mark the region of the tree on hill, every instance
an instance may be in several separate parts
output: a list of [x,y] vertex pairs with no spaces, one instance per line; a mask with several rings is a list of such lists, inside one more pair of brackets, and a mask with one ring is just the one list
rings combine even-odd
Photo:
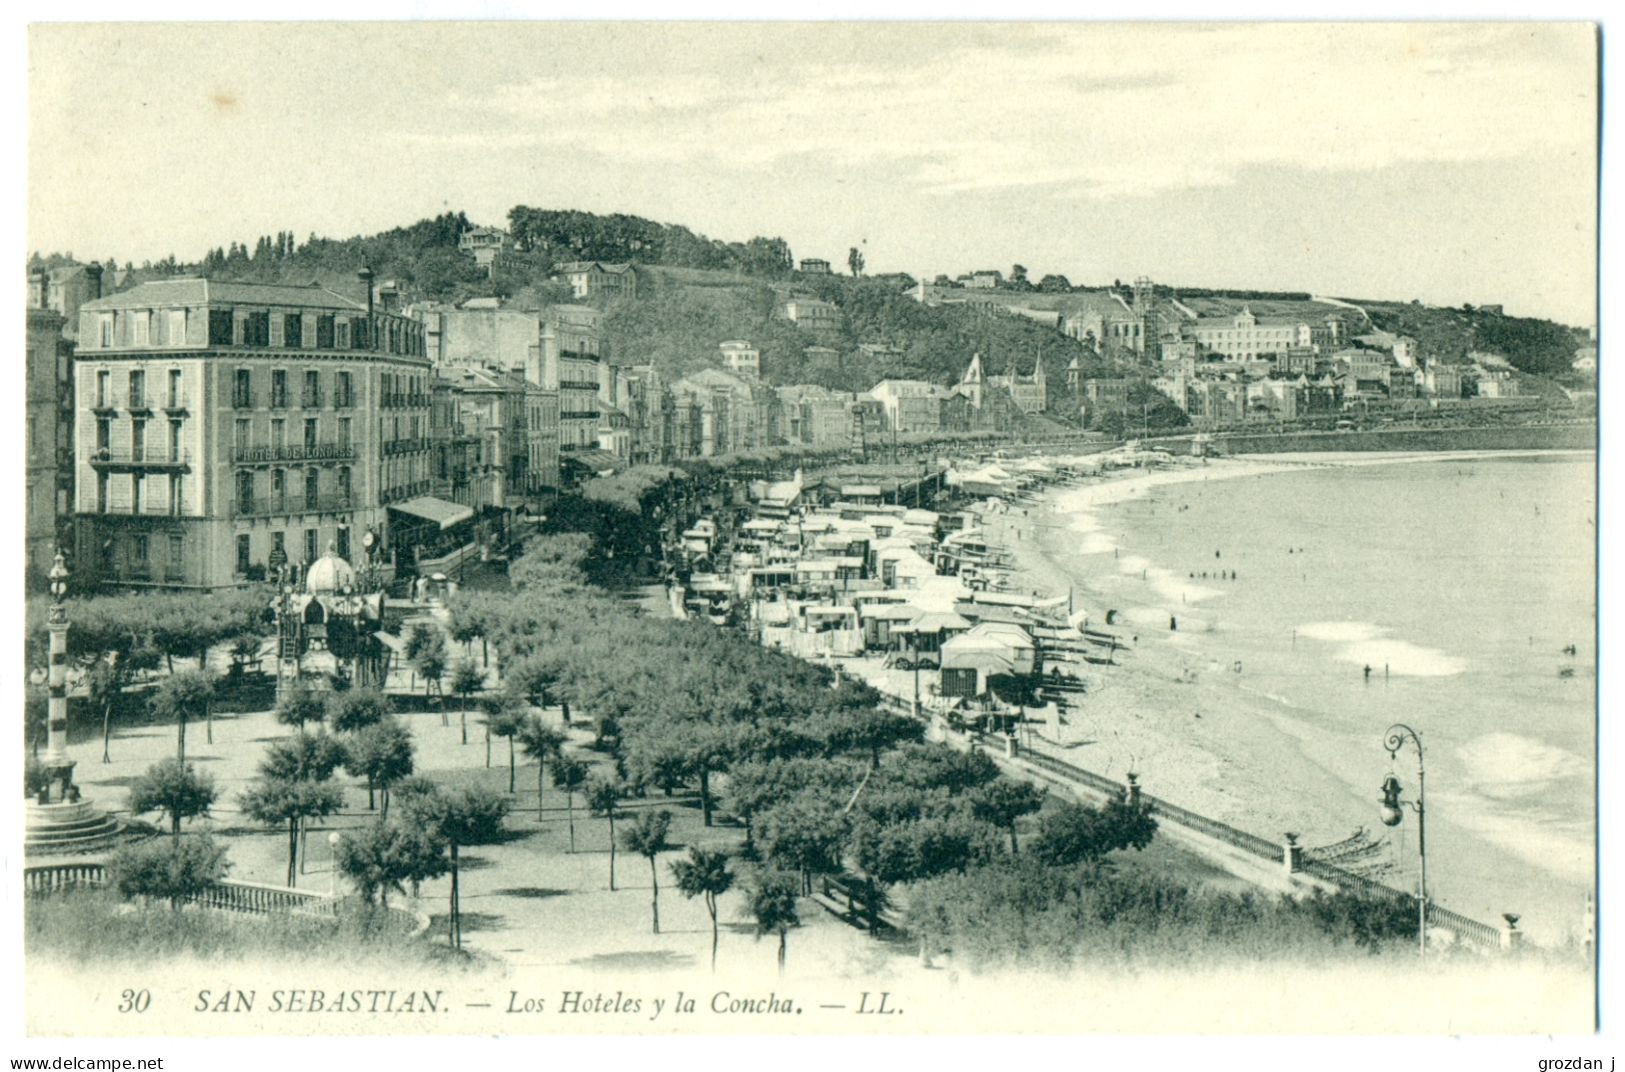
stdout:
[[856,247],[852,247],[849,251],[847,261],[852,276],[856,278],[862,276],[865,265],[864,254]]

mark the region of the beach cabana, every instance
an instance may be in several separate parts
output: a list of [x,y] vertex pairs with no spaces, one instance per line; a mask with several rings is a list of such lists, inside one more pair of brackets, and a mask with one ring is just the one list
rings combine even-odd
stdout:
[[941,693],[945,696],[979,697],[987,692],[990,678],[1029,675],[1034,671],[1036,648],[1030,635],[1021,627],[1004,623],[982,623],[944,642],[941,649]]
[[909,665],[934,666],[939,664],[939,653],[947,641],[971,628],[972,623],[958,614],[950,611],[927,611],[910,621],[893,627],[892,632],[901,638],[907,654]]

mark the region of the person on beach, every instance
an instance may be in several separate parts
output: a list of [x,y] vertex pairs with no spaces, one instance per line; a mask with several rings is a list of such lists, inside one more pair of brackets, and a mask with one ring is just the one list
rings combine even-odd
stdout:
[[1372,669],[1369,664],[1364,667],[1364,677],[1367,683],[1369,683],[1372,673]]

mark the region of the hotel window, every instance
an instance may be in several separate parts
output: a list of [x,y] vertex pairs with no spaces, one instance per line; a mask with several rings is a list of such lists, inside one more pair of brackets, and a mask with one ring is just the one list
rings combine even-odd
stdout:
[[111,420],[107,418],[99,418],[96,423],[96,449],[99,454],[104,454],[110,450],[111,428]]
[[285,496],[285,471],[281,469],[272,469],[272,486],[271,493],[272,509],[279,510],[283,507]]
[[167,537],[168,551],[168,578],[173,579],[178,579],[183,575],[184,543],[183,537],[178,534],[171,534]]
[[142,513],[143,483],[143,478],[141,474],[137,473],[131,475],[131,514],[138,514]]
[[351,339],[350,320],[340,319],[335,322],[335,337],[334,346],[338,349],[351,349]]
[[273,555],[277,552],[282,552],[284,557],[286,553],[285,542],[285,533],[281,531],[272,532],[273,551]]
[[347,466],[337,468],[337,490],[341,499],[348,500],[351,493],[351,468]]
[[233,408],[252,408],[252,377],[251,370],[246,368],[239,368],[234,371],[233,392]]
[[315,528],[305,529],[304,537],[305,547],[305,560],[308,564],[317,560],[318,552],[319,530]]
[[145,459],[146,420],[137,418],[132,420],[131,429],[131,460],[139,462]]
[[107,473],[98,473],[96,508],[97,512],[103,513],[107,512],[109,478]]
[[181,460],[182,420],[169,420],[168,461],[177,462]]
[[305,370],[303,380],[302,404],[303,408],[318,408],[321,404],[319,370]]
[[234,319],[232,311],[228,309],[211,309],[208,313],[208,345],[213,346],[231,346],[234,342]]
[[168,386],[167,405],[171,408],[178,408],[182,403],[182,372],[178,369],[169,369],[168,374]]
[[345,371],[341,371],[336,374],[336,379],[334,395],[334,405],[341,408],[347,408],[353,405],[353,386],[352,373]]
[[151,315],[149,311],[141,310],[129,314],[131,326],[131,345],[136,346],[150,346],[150,337]]
[[281,418],[272,418],[271,423],[271,445],[278,454],[286,447],[285,436],[286,421]]
[[283,318],[283,325],[284,345],[290,348],[299,348],[303,346],[303,328],[302,323],[303,319],[300,314],[286,314]]
[[307,450],[314,450],[318,444],[318,418],[306,418],[304,422],[304,445]]
[[287,408],[287,371],[282,369],[274,369],[271,373],[271,399],[270,404],[272,408]]
[[113,333],[114,319],[112,314],[103,314],[99,319],[99,343],[102,348],[110,348],[113,344]]
[[316,321],[315,346],[320,349],[329,349],[334,347],[334,336],[335,318],[329,314],[328,316],[317,316]]
[[319,502],[319,470],[315,468],[308,468],[305,474],[305,505],[307,509],[313,510],[318,508]]
[[235,422],[234,448],[239,452],[246,451],[252,444],[252,421],[247,418],[238,418]]
[[350,530],[348,526],[337,528],[336,550],[339,557],[348,560],[350,556]]
[[183,345],[186,341],[186,310],[171,310],[166,315],[167,326],[166,337],[167,344],[173,346]]
[[251,544],[250,537],[247,533],[236,536],[236,571],[238,575],[246,575],[250,567],[251,561]]
[[175,473],[170,476],[170,487],[169,514],[178,516],[183,512],[184,492],[183,474]]
[[349,448],[352,444],[352,419],[348,417],[341,417],[339,420],[339,433],[338,442],[341,447]]
[[131,564],[134,572],[138,575],[145,576],[149,563],[149,537],[145,534],[134,534],[131,539]]
[[110,394],[110,371],[100,369],[97,373],[96,390],[96,407],[105,409],[111,405]]
[[268,311],[250,313],[245,316],[243,322],[243,344],[251,346],[270,346],[270,315]]
[[130,370],[128,377],[128,407],[133,410],[146,408],[146,401],[144,397],[144,370]]

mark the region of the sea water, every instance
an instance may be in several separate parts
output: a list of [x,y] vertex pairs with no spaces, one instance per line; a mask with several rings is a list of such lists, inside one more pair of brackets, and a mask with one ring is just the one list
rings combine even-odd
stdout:
[[[1308,828],[1358,821],[1387,836],[1391,884],[1416,888],[1415,815],[1390,832],[1376,823],[1380,782],[1391,770],[1415,800],[1417,755],[1409,742],[1391,762],[1383,740],[1390,723],[1404,723],[1419,732],[1425,751],[1429,888],[1437,901],[1489,923],[1514,910],[1539,941],[1579,939],[1595,868],[1595,455],[1563,454],[1358,462],[1245,477],[1169,483],[1076,516],[1082,554],[1114,556],[1119,573],[1154,591],[1158,612],[1141,611],[1139,629],[1168,627],[1162,613],[1188,621],[1180,640],[1197,660],[1234,672],[1259,711],[1295,739],[1300,753],[1353,792],[1333,802],[1300,801]],[[1349,800],[1369,800],[1370,814],[1349,816]]]

